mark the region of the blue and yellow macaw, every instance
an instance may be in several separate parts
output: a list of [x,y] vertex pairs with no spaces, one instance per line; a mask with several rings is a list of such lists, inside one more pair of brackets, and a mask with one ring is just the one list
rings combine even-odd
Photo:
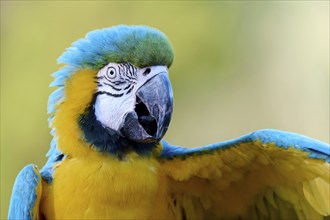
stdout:
[[14,185],[9,211],[9,219],[323,219],[330,214],[329,194],[330,182],[329,176],[330,148],[328,144],[297,134],[275,130],[259,130],[236,139],[197,148],[185,148],[171,145],[162,140],[170,122],[173,105],[172,89],[168,76],[168,70],[173,60],[173,50],[166,36],[158,30],[144,26],[127,26],[121,25],[88,33],[85,38],[78,40],[59,58],[59,62],[67,65],[53,74],[55,81],[50,85],[60,87],[50,95],[49,103],[50,123],[53,136],[46,165],[40,170],[33,164],[26,166],[19,174]]

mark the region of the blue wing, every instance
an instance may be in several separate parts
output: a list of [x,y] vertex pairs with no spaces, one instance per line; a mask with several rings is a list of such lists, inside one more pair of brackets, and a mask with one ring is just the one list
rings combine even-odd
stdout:
[[65,159],[65,155],[57,148],[56,144],[56,140],[54,137],[51,142],[49,151],[48,151],[46,156],[48,157],[47,163],[44,165],[40,172],[42,177],[42,178],[46,180],[48,184],[51,184],[53,179],[53,174],[56,167],[55,165]]
[[322,219],[330,214],[330,145],[298,134],[274,130],[259,130],[236,139],[196,148],[185,148],[171,145],[163,141],[163,149],[159,157],[163,172],[169,177],[169,193],[173,201],[173,206],[179,213],[179,217],[188,219],[196,217],[200,218],[233,219]]
[[53,180],[53,175],[54,169],[56,169],[55,165],[65,159],[65,155],[61,151],[57,149],[56,144],[56,139],[54,138],[51,143],[50,149],[47,154],[48,160],[44,167],[39,171],[36,165],[31,164],[24,167],[18,175],[15,182],[11,198],[9,210],[8,219],[16,219],[20,220],[31,219],[39,219],[39,215],[41,212],[39,209],[40,200],[42,192],[42,185],[41,181],[42,179],[46,181],[46,184],[51,184]]
[[259,130],[236,139],[231,140],[217,143],[201,147],[195,148],[186,148],[175,146],[171,146],[165,141],[162,142],[163,148],[160,158],[164,158],[169,159],[182,156],[186,157],[188,156],[202,154],[208,154],[216,151],[233,147],[243,143],[253,142],[259,140],[263,144],[274,143],[278,147],[286,149],[290,147],[300,150],[307,153],[310,158],[323,159],[330,163],[330,149],[329,144],[298,134],[294,133],[277,130],[269,129],[265,129],[263,130]]
[[31,164],[23,168],[17,177],[14,185],[12,195],[11,197],[9,210],[8,219],[17,219],[22,220],[39,219],[39,205],[42,192],[41,176],[36,166]]

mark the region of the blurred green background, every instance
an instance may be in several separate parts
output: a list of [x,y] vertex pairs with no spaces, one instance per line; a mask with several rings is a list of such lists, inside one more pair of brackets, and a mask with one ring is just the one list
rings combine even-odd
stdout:
[[175,49],[175,60],[170,72],[175,98],[174,113],[170,128],[165,138],[171,143],[183,146],[192,147],[230,139],[261,128],[273,128],[301,133],[329,143],[329,1],[300,1],[247,2],[243,1],[227,2],[186,2],[164,1],[160,2],[74,1],[69,2],[59,1],[1,1],[1,190],[1,218],[6,218],[12,185],[19,170],[29,163],[34,163],[41,167],[46,161],[45,157],[51,138],[48,127],[46,109],[48,96],[53,89],[48,87],[52,79],[49,75],[61,67],[55,63],[58,56],[74,41],[82,37],[91,30],[121,24],[144,24],[158,28],[168,36]]

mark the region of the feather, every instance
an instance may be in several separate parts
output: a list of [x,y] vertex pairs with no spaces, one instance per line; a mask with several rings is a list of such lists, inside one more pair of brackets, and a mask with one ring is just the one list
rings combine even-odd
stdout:
[[49,96],[48,103],[48,114],[55,113],[57,105],[63,101],[64,97],[64,87],[61,87],[57,89]]
[[[169,192],[176,194],[180,193],[190,199],[189,195],[203,195],[203,199],[207,198],[212,207],[206,211],[207,206],[201,205],[204,211],[203,218],[226,219],[308,219],[312,218],[321,219],[329,213],[329,176],[328,167],[329,155],[319,152],[311,156],[312,152],[327,145],[299,135],[275,130],[264,130],[259,132],[255,132],[237,139],[193,149],[187,149],[180,147],[172,146],[163,141],[163,151],[160,155],[162,169],[172,180],[170,185],[176,190]],[[192,201],[188,200],[182,206],[185,212],[187,206],[190,210]],[[201,179],[196,180],[196,176]],[[183,202],[178,199],[178,203]]]
[[157,65],[165,65],[169,68],[173,61],[173,50],[165,35],[158,30],[143,26],[130,26],[120,25],[115,27],[97,30],[88,33],[85,38],[79,40],[73,43],[71,47],[59,57],[58,62],[80,69],[84,68],[94,70],[98,70],[110,62],[129,62],[137,67],[141,67]]
[[9,210],[8,219],[26,219],[30,220],[39,218],[39,205],[41,197],[42,191],[41,176],[36,165],[30,164],[23,168],[18,175],[15,181],[11,198]]

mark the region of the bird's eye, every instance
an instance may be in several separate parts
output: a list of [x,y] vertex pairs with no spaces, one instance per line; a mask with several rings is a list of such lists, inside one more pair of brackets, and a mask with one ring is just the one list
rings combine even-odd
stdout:
[[117,70],[113,67],[112,66],[108,68],[106,74],[107,78],[112,79],[114,79],[117,75]]

